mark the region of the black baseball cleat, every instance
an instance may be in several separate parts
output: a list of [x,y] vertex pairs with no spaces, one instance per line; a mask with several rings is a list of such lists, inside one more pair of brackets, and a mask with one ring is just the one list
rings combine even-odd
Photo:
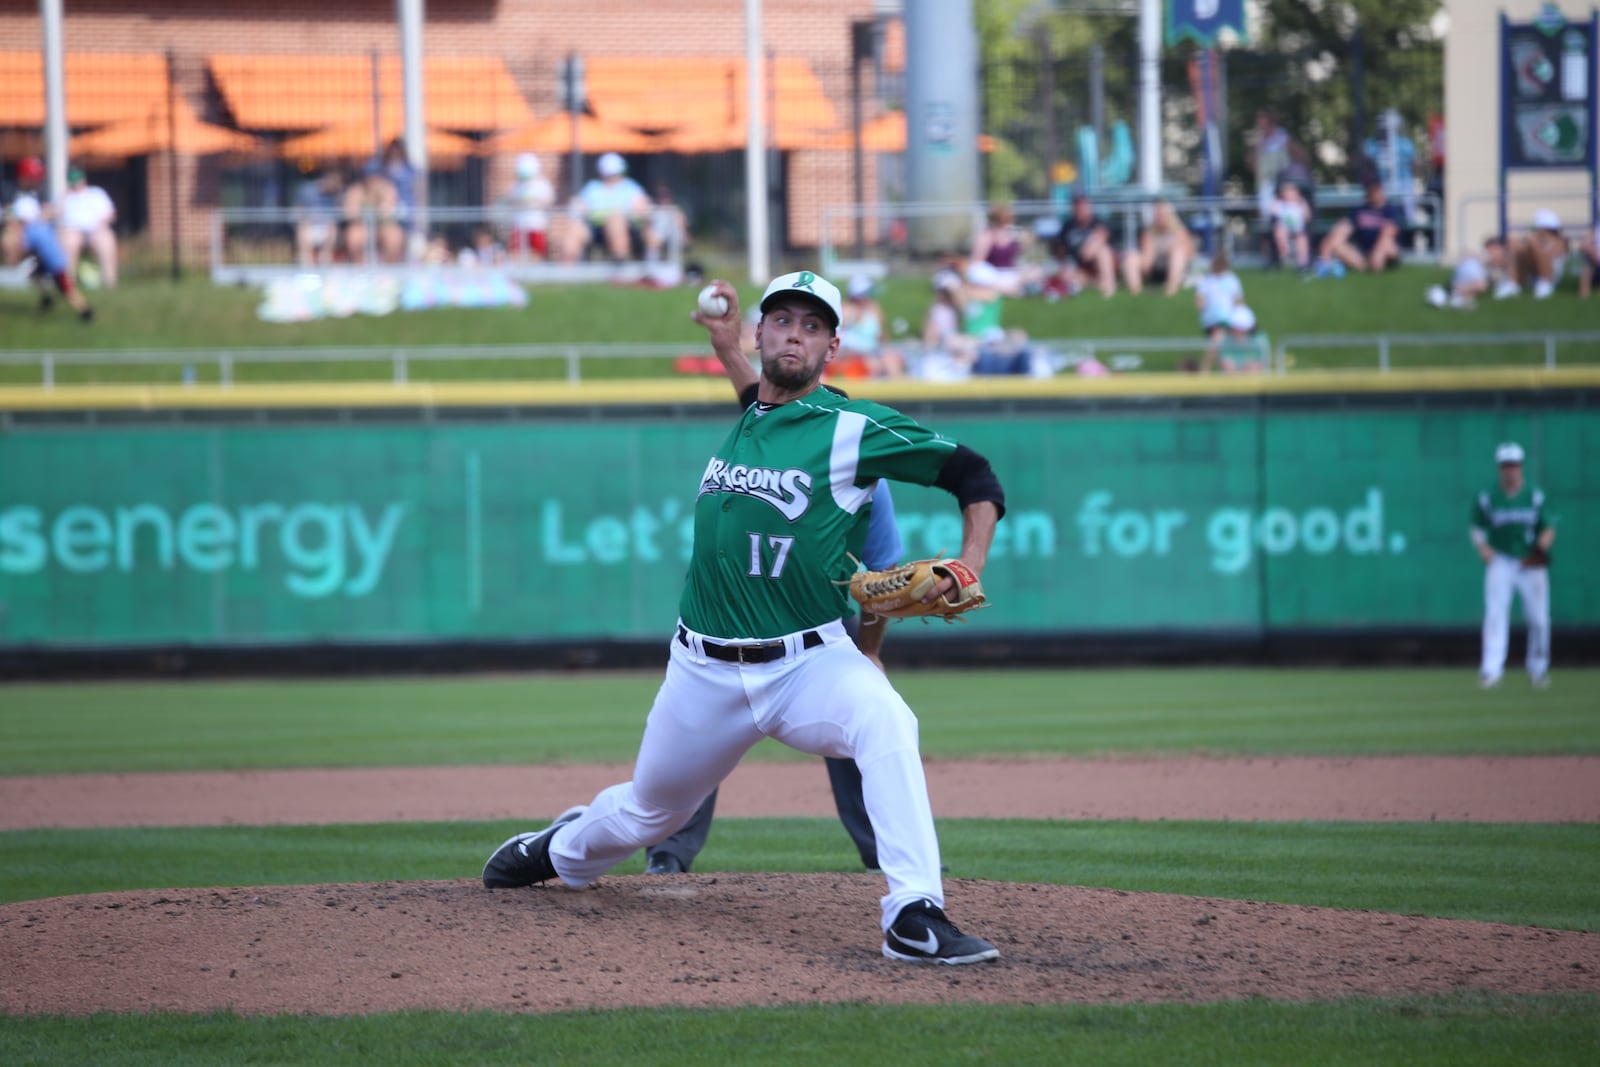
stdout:
[[645,874],[674,874],[687,873],[688,869],[679,857],[671,853],[663,851],[650,854]]
[[882,948],[883,956],[910,961],[943,964],[965,964],[994,960],[1000,955],[994,945],[980,938],[962,933],[941,909],[925,898],[904,907],[886,933]]
[[558,876],[549,857],[550,844],[556,829],[580,817],[587,809],[584,805],[567,809],[542,831],[519,833],[503,843],[491,856],[483,868],[482,879],[485,888],[515,888],[545,882]]

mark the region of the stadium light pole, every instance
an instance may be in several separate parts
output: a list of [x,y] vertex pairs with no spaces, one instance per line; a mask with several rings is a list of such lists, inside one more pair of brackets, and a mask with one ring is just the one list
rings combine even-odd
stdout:
[[64,84],[63,37],[63,0],[40,0],[40,8],[46,105],[45,122],[46,202],[59,202],[66,190],[66,172],[68,155]]
[[747,222],[747,241],[749,248],[749,274],[752,283],[765,285],[770,276],[768,203],[767,199],[766,132],[764,110],[761,0],[745,0],[747,109],[746,176]]
[[424,17],[424,0],[396,0],[402,63],[404,138],[407,158],[415,174],[416,203],[412,207],[417,214],[414,223],[417,233],[425,233],[428,225],[426,215],[429,202],[428,177],[428,158],[424,104],[423,42]]
[[1146,192],[1156,193],[1162,185],[1161,132],[1161,94],[1160,61],[1162,42],[1162,0],[1141,0],[1139,13],[1139,138],[1138,165],[1140,185]]

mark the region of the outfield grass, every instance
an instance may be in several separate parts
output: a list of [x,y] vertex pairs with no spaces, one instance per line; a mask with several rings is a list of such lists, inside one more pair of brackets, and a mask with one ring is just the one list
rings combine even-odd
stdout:
[[[647,710],[661,681],[657,672],[301,681],[166,682],[0,686],[0,775],[294,767],[617,761],[633,758]],[[1513,673],[1498,690],[1477,691],[1471,669],[1276,670],[1272,669],[895,671],[894,680],[920,718],[923,751],[932,756],[1100,754],[1113,752],[1283,754],[1579,754],[1600,752],[1600,669],[1559,671],[1550,690],[1534,692]],[[805,759],[778,745],[762,743],[753,758]]]
[[[100,320],[87,327],[61,309],[40,315],[29,292],[0,291],[0,350],[38,351],[327,346],[647,342],[683,344],[686,352],[704,349],[704,331],[689,321],[693,295],[688,289],[654,290],[595,285],[536,288],[526,309],[446,309],[295,324],[268,324],[257,321],[258,290],[215,286],[198,276],[179,284],[146,278],[94,296]],[[1247,296],[1269,337],[1305,334],[1563,331],[1596,329],[1594,306],[1564,291],[1551,300],[1487,301],[1472,313],[1442,312],[1423,304],[1426,286],[1445,279],[1443,270],[1413,266],[1383,275],[1304,283],[1292,272],[1243,274]],[[1197,337],[1198,324],[1191,295],[1121,294],[1109,300],[1090,294],[1053,304],[1032,298],[1007,302],[1006,322],[1042,340],[1082,337]],[[1543,364],[1541,346],[1395,349],[1392,366]],[[472,362],[412,366],[413,379],[551,379],[566,373],[560,363]],[[387,379],[388,364],[304,363],[242,367],[240,381]],[[930,296],[925,280],[909,277],[888,280],[881,299],[889,323],[917,333]],[[110,362],[91,367],[58,369],[59,382],[181,381],[183,367],[141,367]],[[596,378],[672,376],[671,360],[586,360],[583,375]],[[1295,368],[1376,367],[1375,350],[1301,350],[1292,353]],[[1600,363],[1600,343],[1560,350],[1561,363]],[[37,367],[0,366],[0,384],[38,381]],[[1182,354],[1147,355],[1147,369],[1172,369]],[[197,362],[197,381],[215,380],[214,371]],[[740,286],[746,304],[760,295],[756,286]]]
[[1529,998],[1472,995],[1391,1000],[1350,999],[1327,1005],[1252,1001],[1210,1005],[876,1007],[833,1005],[734,1010],[655,1010],[537,1015],[411,1013],[345,1018],[150,1015],[10,1020],[0,1028],[0,1059],[11,1067],[84,1062],[142,1067],[212,1067],[220,1063],[420,1066],[538,1062],[614,1067],[618,1064],[880,1064],[889,1067],[976,1063],[1117,1067],[1169,1063],[1208,1067],[1304,1064],[1357,1067],[1391,1063],[1425,1067],[1592,1064],[1600,1050],[1600,998],[1580,996]]

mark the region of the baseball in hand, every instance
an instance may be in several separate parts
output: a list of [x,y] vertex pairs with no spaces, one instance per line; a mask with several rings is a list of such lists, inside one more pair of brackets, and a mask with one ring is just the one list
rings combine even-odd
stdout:
[[727,298],[719,293],[714,285],[708,285],[699,292],[697,300],[698,309],[702,316],[710,318],[721,318],[725,316],[730,308]]

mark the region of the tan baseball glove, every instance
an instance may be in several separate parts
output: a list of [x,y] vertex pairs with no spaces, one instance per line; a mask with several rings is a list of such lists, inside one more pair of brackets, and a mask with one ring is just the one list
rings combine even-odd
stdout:
[[[951,623],[964,613],[986,606],[987,602],[977,575],[959,559],[922,559],[884,570],[859,572],[850,579],[850,593],[864,611],[890,618],[940,617]],[[941,580],[948,577],[954,580],[955,586],[943,596],[925,604],[922,600]]]

